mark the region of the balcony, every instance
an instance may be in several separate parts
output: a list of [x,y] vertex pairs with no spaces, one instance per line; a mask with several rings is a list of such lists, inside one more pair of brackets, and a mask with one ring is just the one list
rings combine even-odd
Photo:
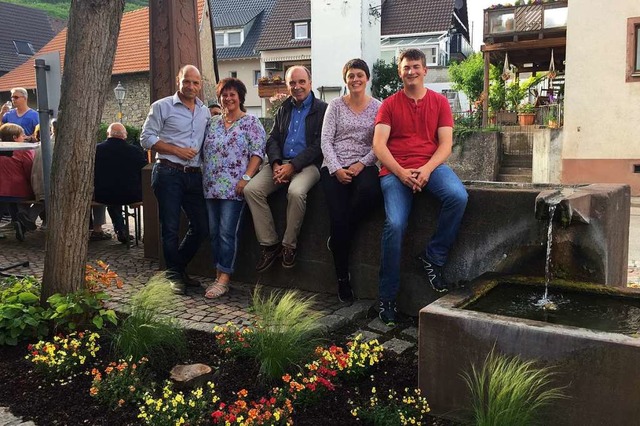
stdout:
[[472,48],[469,42],[463,35],[459,33],[451,34],[449,53],[450,60],[455,61],[461,61],[465,59],[470,56],[473,52]]
[[564,37],[566,33],[568,4],[566,0],[546,3],[531,4],[516,6],[497,7],[484,10],[484,43],[489,44],[503,42],[539,39],[553,37]]

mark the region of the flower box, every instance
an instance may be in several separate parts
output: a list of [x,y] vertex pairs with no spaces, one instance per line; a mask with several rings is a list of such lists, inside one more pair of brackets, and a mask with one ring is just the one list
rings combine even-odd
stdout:
[[264,98],[269,98],[279,93],[288,93],[287,87],[285,81],[276,82],[270,81],[265,82],[259,82],[258,89],[259,97]]

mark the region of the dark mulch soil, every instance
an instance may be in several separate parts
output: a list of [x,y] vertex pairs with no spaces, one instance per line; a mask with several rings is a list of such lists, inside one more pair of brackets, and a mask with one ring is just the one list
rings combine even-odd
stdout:
[[[32,420],[38,425],[129,425],[138,424],[136,407],[126,407],[113,411],[99,404],[89,394],[91,376],[79,375],[68,385],[51,385],[48,380],[31,370],[30,362],[25,359],[26,343],[15,347],[0,347],[0,406],[7,406],[12,413],[26,420]],[[223,358],[217,349],[212,334],[194,331],[187,331],[188,351],[177,363],[202,363],[220,367],[215,377],[216,391],[223,401],[233,401],[233,393],[243,388],[248,389],[250,399],[257,399],[267,393],[271,386],[259,383],[257,369],[245,361],[234,361]],[[340,386],[317,404],[297,408],[294,412],[295,425],[314,426],[359,424],[351,414],[347,400],[353,397],[356,388],[367,393],[373,384],[368,376],[357,382]],[[416,387],[417,361],[414,351],[408,351],[400,357],[385,351],[385,359],[371,371],[375,378],[375,387],[380,390],[392,388],[400,392],[407,387]],[[343,345],[355,328],[349,327],[331,335],[332,343]],[[454,425],[444,420],[431,418],[428,424],[441,426]],[[103,343],[102,357],[104,362],[112,361],[104,348],[109,343]]]

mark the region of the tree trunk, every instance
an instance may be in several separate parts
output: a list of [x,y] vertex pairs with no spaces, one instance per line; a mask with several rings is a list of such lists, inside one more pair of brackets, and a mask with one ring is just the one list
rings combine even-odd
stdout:
[[83,288],[88,245],[88,219],[93,190],[96,137],[110,81],[125,0],[72,0],[66,44],[57,135],[51,174],[51,196],[47,210],[48,226],[45,249],[45,257],[42,292],[42,301],[55,293],[69,293]]

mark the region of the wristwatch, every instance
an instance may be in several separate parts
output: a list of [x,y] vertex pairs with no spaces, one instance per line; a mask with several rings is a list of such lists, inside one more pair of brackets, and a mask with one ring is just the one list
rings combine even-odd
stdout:
[[242,180],[247,181],[247,182],[251,180],[252,178],[252,177],[246,174],[245,173],[242,177]]

